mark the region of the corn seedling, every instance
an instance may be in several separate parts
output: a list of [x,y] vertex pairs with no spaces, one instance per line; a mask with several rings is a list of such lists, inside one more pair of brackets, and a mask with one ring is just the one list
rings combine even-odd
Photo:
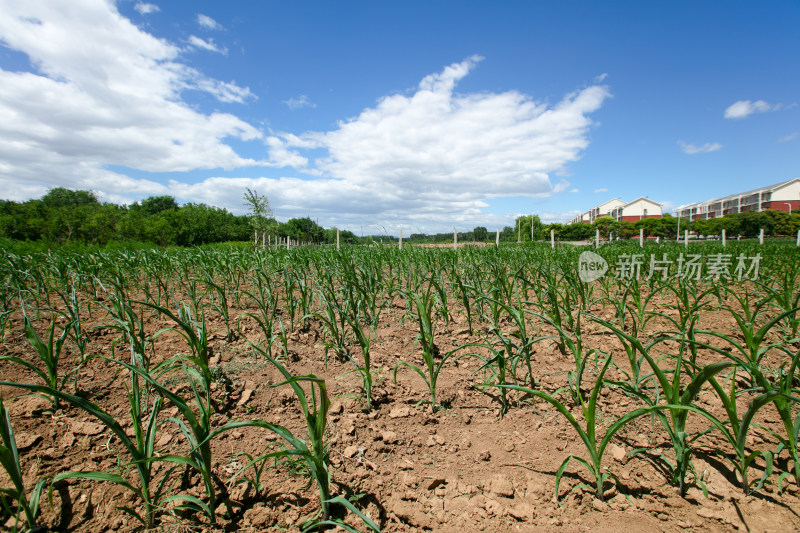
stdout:
[[[74,322],[69,322],[64,326],[60,336],[56,340],[55,335],[58,322],[57,317],[52,316],[46,342],[41,338],[32,325],[26,313],[24,313],[24,327],[26,337],[35,350],[43,366],[43,369],[17,356],[0,356],[0,361],[4,360],[18,364],[38,375],[47,386],[56,390],[61,390],[71,375],[77,371],[77,367],[62,376],[59,368],[63,346],[69,334],[69,330],[74,326]],[[59,400],[57,396],[49,396],[55,409],[59,409]]]
[[[0,488],[0,501],[7,512],[13,516],[15,523],[13,531],[19,530],[20,513],[24,515],[28,530],[34,530],[37,526],[36,519],[39,512],[39,506],[43,489],[50,482],[49,478],[41,478],[37,482],[29,496],[25,488],[19,454],[7,410],[0,395],[0,464],[6,472],[12,483],[13,487],[9,488]],[[16,510],[11,509],[4,497],[8,497],[16,501]]]

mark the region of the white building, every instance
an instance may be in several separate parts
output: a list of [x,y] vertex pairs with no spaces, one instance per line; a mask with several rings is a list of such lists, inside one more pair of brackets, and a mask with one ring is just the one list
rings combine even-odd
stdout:
[[640,197],[626,204],[617,207],[612,210],[610,216],[617,221],[629,221],[634,222],[646,218],[661,218],[662,214],[662,205],[645,197]]
[[715,198],[704,202],[695,203],[682,206],[677,209],[677,215],[691,220],[717,218],[725,215],[751,211],[759,212],[770,209],[790,212],[794,209],[800,208],[800,177],[777,184],[719,198]]
[[570,220],[569,224],[580,223],[592,223],[599,218],[606,216],[612,217],[616,220],[634,221],[642,218],[655,217],[660,218],[662,214],[662,205],[643,197],[640,197],[633,201],[627,203],[617,197],[613,199],[594,207],[588,211],[581,214]]

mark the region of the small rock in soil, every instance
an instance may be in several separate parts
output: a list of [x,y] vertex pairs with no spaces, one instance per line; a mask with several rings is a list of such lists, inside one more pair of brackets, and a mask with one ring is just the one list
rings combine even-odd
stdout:
[[40,441],[41,441],[42,437],[38,435],[24,432],[15,434],[16,445],[18,450],[22,451],[26,450],[34,445]]
[[242,406],[246,404],[250,399],[254,391],[251,389],[245,389],[242,394],[241,399],[237,402],[237,406]]
[[389,418],[403,418],[411,416],[411,409],[408,407],[396,407],[391,410],[389,414]]
[[520,521],[532,521],[536,518],[536,514],[532,505],[525,503],[521,503],[507,509],[508,515]]
[[627,455],[625,449],[615,444],[610,444],[609,449],[613,459],[619,462],[624,464],[627,459]]
[[343,452],[343,455],[348,458],[352,458],[355,457],[358,453],[358,447],[353,445],[346,447]]
[[72,432],[77,434],[93,436],[102,433],[105,427],[101,424],[97,423],[76,421],[71,424],[71,428]]
[[44,398],[37,396],[24,396],[16,399],[8,406],[8,410],[11,417],[22,417],[27,418],[38,417],[45,411],[53,409],[52,403]]
[[502,476],[498,476],[490,482],[489,490],[494,495],[508,498],[512,498],[514,495],[514,489],[513,485],[506,477]]

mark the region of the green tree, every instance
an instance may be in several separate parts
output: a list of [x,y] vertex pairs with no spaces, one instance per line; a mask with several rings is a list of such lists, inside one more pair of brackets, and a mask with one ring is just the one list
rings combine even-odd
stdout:
[[272,234],[275,229],[275,222],[268,198],[264,195],[260,195],[255,191],[247,188],[243,198],[245,207],[248,207],[250,211],[250,222],[253,229],[261,235],[266,234]]
[[488,237],[488,229],[482,226],[478,226],[473,229],[472,234],[475,241],[481,242],[485,242]]
[[595,230],[600,230],[600,234],[602,238],[608,239],[611,232],[618,233],[619,224],[610,216],[603,216],[596,218],[592,224]]
[[178,209],[178,205],[174,197],[170,196],[157,196],[153,197],[149,197],[141,202],[141,209],[148,215],[154,215],[166,211],[174,211]]

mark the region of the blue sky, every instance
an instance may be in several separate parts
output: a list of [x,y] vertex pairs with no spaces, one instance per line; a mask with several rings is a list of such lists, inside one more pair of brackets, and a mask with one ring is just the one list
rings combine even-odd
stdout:
[[800,3],[795,1],[725,2],[476,2],[468,1],[342,2],[73,0],[69,2],[0,0],[0,197],[17,200],[39,197],[54,186],[95,190],[102,200],[125,203],[167,193],[182,202],[203,202],[243,214],[242,195],[247,186],[269,196],[277,219],[309,215],[321,224],[370,233],[431,232],[511,225],[515,215],[537,213],[546,221],[563,221],[609,199],[647,196],[671,210],[676,206],[800,177]]

